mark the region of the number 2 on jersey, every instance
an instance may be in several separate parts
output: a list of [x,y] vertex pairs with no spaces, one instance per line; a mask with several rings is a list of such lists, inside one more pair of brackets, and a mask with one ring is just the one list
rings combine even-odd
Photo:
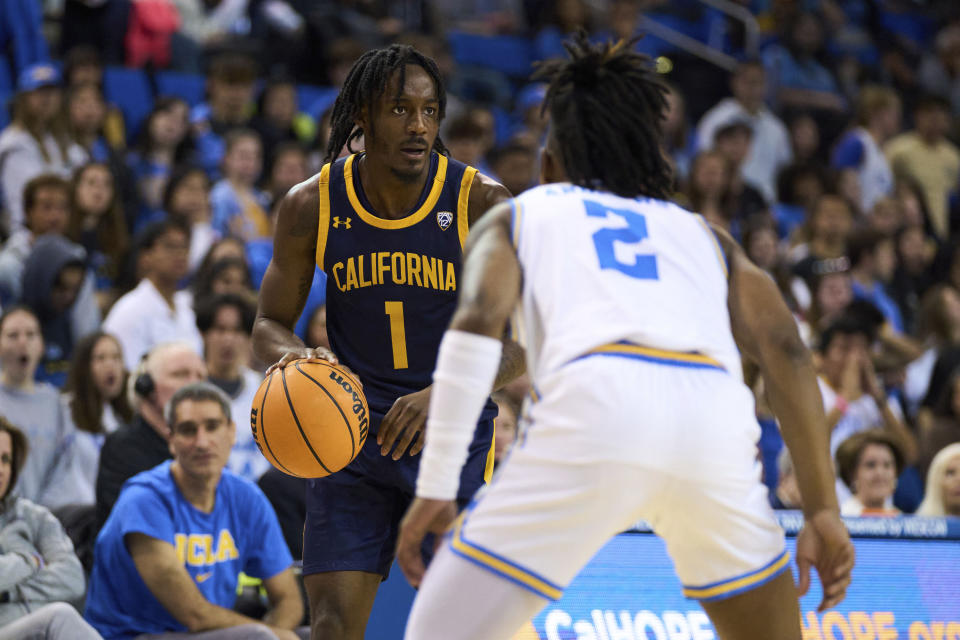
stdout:
[[602,228],[592,235],[601,269],[614,269],[630,277],[638,279],[658,279],[657,257],[653,255],[636,255],[632,263],[619,260],[614,250],[614,242],[620,242],[630,245],[636,245],[648,237],[645,216],[626,209],[611,208],[595,201],[584,200],[587,216],[605,218],[610,214],[623,218],[629,226],[616,228]]
[[385,301],[385,311],[390,321],[390,329],[394,367],[396,369],[406,369],[408,366],[403,309],[403,301]]

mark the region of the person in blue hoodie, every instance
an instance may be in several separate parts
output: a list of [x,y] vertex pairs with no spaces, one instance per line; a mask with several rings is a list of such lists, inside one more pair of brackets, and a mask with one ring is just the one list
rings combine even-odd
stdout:
[[45,348],[41,365],[36,374],[38,380],[48,382],[59,388],[65,383],[75,342],[82,336],[76,331],[71,318],[75,304],[88,304],[78,298],[85,284],[92,288],[92,278],[85,266],[86,254],[83,248],[58,235],[48,234],[38,238],[25,264],[24,270],[21,302],[34,310],[41,324]]

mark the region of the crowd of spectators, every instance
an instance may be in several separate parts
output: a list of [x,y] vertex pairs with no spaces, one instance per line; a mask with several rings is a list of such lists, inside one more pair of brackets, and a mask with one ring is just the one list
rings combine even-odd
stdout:
[[[5,0],[0,9],[0,94],[9,86],[9,116],[0,141],[0,639],[38,627],[54,638],[235,627],[251,637],[291,637],[303,613],[288,602],[287,567],[302,553],[303,482],[272,470],[258,451],[247,426],[250,402],[268,363],[256,362],[249,345],[258,285],[270,260],[276,206],[287,190],[318,171],[327,146],[332,91],[312,106],[302,101],[304,91],[338,87],[355,58],[370,47],[396,42],[411,44],[436,59],[448,89],[448,109],[441,133],[452,157],[477,167],[517,194],[536,184],[547,123],[540,109],[545,87],[527,82],[528,71],[484,63],[485,47],[521,43],[534,60],[563,54],[562,38],[581,27],[599,38],[639,35],[643,19],[669,24],[734,61],[726,71],[649,35],[635,45],[650,53],[666,84],[665,149],[675,168],[675,201],[733,233],[752,260],[777,282],[817,363],[843,512],[848,515],[960,515],[960,5],[902,0],[736,0],[754,13],[760,34],[752,39],[741,23],[696,0],[488,0],[484,2],[411,0],[45,0]],[[153,83],[158,69],[196,75],[204,96],[155,93],[139,119],[110,100],[105,78],[120,65],[139,69]],[[764,395],[763,380],[748,368],[763,434],[758,451],[775,508],[799,507],[794,469]],[[216,513],[228,538],[180,541],[162,515],[199,517],[222,484],[236,510],[271,509],[268,528],[251,534],[232,512]],[[131,618],[116,619],[118,602],[136,595],[124,583],[155,594],[187,576],[163,573],[178,563],[193,575],[214,563],[216,585],[186,604],[152,600]],[[265,580],[265,627],[224,611],[240,570]],[[326,346],[325,274],[318,271],[297,331],[309,346]],[[522,382],[498,395],[497,458],[503,456],[517,429]],[[83,603],[83,572],[93,577],[96,605],[84,624],[59,602]],[[271,558],[256,555],[249,536],[285,542]],[[198,447],[209,451],[217,469],[199,469],[191,454]],[[104,561],[127,575],[104,577]],[[115,540],[133,534],[125,555]]]

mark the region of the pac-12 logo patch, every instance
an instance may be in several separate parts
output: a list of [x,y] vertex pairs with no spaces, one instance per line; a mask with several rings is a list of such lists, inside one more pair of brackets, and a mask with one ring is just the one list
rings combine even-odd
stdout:
[[446,230],[452,224],[453,218],[453,213],[448,211],[438,211],[437,216],[437,222],[439,226],[442,230]]

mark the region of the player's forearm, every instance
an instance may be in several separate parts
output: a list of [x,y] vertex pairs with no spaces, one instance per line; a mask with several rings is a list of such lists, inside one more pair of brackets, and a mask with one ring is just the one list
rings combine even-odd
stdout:
[[787,336],[781,343],[764,350],[767,355],[761,363],[771,406],[780,423],[783,437],[793,460],[805,513],[808,517],[824,509],[836,511],[838,507],[835,491],[835,478],[829,452],[829,433],[814,369],[809,353],[797,336],[795,342]]
[[229,609],[212,604],[204,600],[191,607],[175,612],[170,613],[191,632],[198,632],[215,630],[250,624],[256,624],[260,621],[244,616]]
[[252,335],[254,353],[262,362],[273,363],[281,359],[287,352],[300,350],[306,347],[303,341],[290,329],[277,321],[261,316],[255,322]]

